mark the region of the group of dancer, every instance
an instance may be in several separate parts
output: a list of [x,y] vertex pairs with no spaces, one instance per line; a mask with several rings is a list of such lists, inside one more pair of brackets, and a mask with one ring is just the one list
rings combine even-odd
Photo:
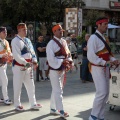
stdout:
[[[7,63],[12,63],[13,79],[14,98],[14,102],[15,110],[21,111],[25,110],[20,101],[20,100],[22,84],[24,83],[28,96],[30,104],[30,108],[33,109],[38,109],[42,107],[42,105],[38,104],[37,104],[35,96],[35,88],[33,74],[33,69],[34,69],[39,66],[38,65],[35,53],[31,42],[30,39],[26,38],[27,32],[27,28],[25,23],[19,23],[17,26],[18,33],[15,38],[11,41],[12,53],[11,51],[8,43],[5,39],[7,34],[6,28],[4,27],[0,27],[0,73],[2,76],[0,75],[0,78],[2,82],[3,103],[7,104],[11,104],[13,102],[8,98],[7,87],[8,81],[7,77],[6,72]],[[111,65],[119,66],[120,62],[114,58],[110,48],[107,43],[103,35],[104,32],[106,32],[108,25],[108,20],[106,17],[102,17],[98,19],[97,19],[96,23],[97,27],[95,34],[91,35],[88,41],[87,46],[87,55],[89,62],[90,60],[89,68],[91,72],[96,89],[96,93],[91,114],[89,118],[89,120],[104,120],[105,106],[106,103],[108,99],[109,91],[110,68]],[[65,76],[66,72],[73,68],[74,64],[66,41],[62,38],[64,29],[63,31],[61,24],[55,24],[57,25],[53,26],[52,31],[54,35],[52,40],[48,43],[46,49],[48,65],[49,65],[49,75],[51,83],[52,89],[50,107],[50,113],[56,115],[60,115],[60,117],[65,118],[69,116],[69,115],[65,110],[64,112],[63,99],[63,95],[62,97],[64,85],[66,81],[66,77]]]
[[[30,40],[26,37],[27,35],[27,27],[25,23],[19,23],[17,26],[18,34],[12,40],[11,44],[12,52],[11,51],[8,41],[6,40],[7,32],[6,28],[4,27],[0,27],[0,78],[1,82],[3,97],[4,98],[0,100],[0,102],[3,102],[8,105],[12,104],[12,102],[9,98],[7,89],[8,83],[7,73],[6,75],[7,63],[12,64],[13,78],[14,102],[14,106],[16,111],[21,111],[25,110],[20,101],[21,95],[22,84],[24,84],[27,91],[28,96],[30,105],[30,109],[38,109],[42,107],[42,105],[41,104],[37,104],[35,96],[35,87],[34,82],[33,69],[36,69],[38,66],[37,58],[36,57],[33,46]],[[69,114],[65,112],[63,108],[62,97],[63,82],[65,81],[64,76],[64,72],[69,70],[72,66],[72,61],[69,49],[68,49],[66,41],[62,39],[61,41],[62,41],[64,45],[62,47],[62,44],[58,42],[61,39],[63,31],[62,27],[58,24],[59,25],[54,26],[52,30],[56,37],[54,37],[53,41],[51,40],[48,45],[47,48],[47,56],[48,62],[50,69],[50,76],[52,88],[51,102],[50,111],[51,114],[57,114],[59,113],[61,117],[65,117]]]

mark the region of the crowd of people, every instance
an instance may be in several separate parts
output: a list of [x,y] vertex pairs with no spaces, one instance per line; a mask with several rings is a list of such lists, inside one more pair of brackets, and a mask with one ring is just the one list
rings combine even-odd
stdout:
[[[7,106],[13,103],[9,98],[7,88],[8,84],[8,80],[6,72],[7,64],[12,64],[13,80],[14,100],[14,104],[15,110],[19,111],[23,111],[24,107],[21,102],[20,97],[21,99],[21,93],[22,85],[24,84],[26,89],[29,100],[30,105],[30,109],[38,109],[42,107],[42,105],[37,103],[35,95],[35,88],[33,72],[39,65],[39,73],[42,81],[50,80],[52,89],[51,95],[50,106],[50,113],[56,115],[60,115],[60,117],[65,118],[70,115],[64,110],[63,101],[63,90],[65,86],[66,80],[66,72],[70,71],[75,67],[78,71],[77,62],[78,64],[77,58],[78,60],[77,49],[77,40],[74,34],[63,39],[63,34],[64,30],[60,24],[57,24],[52,27],[53,37],[46,45],[42,34],[38,34],[38,41],[36,45],[36,49],[38,58],[38,62],[36,56],[35,51],[31,42],[27,37],[27,27],[25,23],[18,23],[17,28],[18,34],[13,38],[11,43],[12,53],[8,41],[6,40],[7,32],[6,27],[0,27],[0,74],[0,78],[2,89],[3,99],[0,99],[0,102],[4,102]],[[85,40],[82,46],[83,51],[82,66],[82,82],[84,83],[87,81],[93,81],[95,85],[96,91],[95,100],[94,98],[93,106],[89,120],[104,120],[105,106],[108,99],[109,91],[110,67],[113,65],[118,66],[120,63],[113,55],[109,46],[103,34],[106,32],[108,24],[108,20],[106,17],[102,17],[96,20],[96,24],[97,28],[95,33],[93,35],[87,34],[85,36]],[[43,77],[43,71],[45,71],[45,77]]]

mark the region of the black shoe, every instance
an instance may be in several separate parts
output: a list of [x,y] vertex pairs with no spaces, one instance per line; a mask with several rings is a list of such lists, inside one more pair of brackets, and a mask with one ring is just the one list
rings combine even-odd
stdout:
[[45,78],[41,77],[41,81],[44,81],[44,79]]
[[51,80],[47,77],[46,76],[45,80],[49,81]]
[[0,103],[3,103],[4,101],[5,100],[1,98],[0,101]]
[[93,82],[93,80],[88,80],[89,82]]

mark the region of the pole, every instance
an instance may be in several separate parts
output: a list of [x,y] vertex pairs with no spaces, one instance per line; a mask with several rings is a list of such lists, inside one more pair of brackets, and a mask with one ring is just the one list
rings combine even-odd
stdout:
[[39,59],[36,48],[37,41],[36,32],[36,26],[37,28],[36,24],[36,20],[34,23],[34,46],[36,53],[37,60],[38,62],[38,66],[36,70],[36,81],[39,82]]

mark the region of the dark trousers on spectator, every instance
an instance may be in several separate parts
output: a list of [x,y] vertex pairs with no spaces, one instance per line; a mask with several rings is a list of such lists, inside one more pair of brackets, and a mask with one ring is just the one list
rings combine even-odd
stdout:
[[81,75],[83,82],[84,80],[87,81],[85,80],[89,81],[92,80],[92,76],[90,72],[89,71],[88,65],[89,61],[88,61],[87,57],[83,57],[82,62],[82,77]]

